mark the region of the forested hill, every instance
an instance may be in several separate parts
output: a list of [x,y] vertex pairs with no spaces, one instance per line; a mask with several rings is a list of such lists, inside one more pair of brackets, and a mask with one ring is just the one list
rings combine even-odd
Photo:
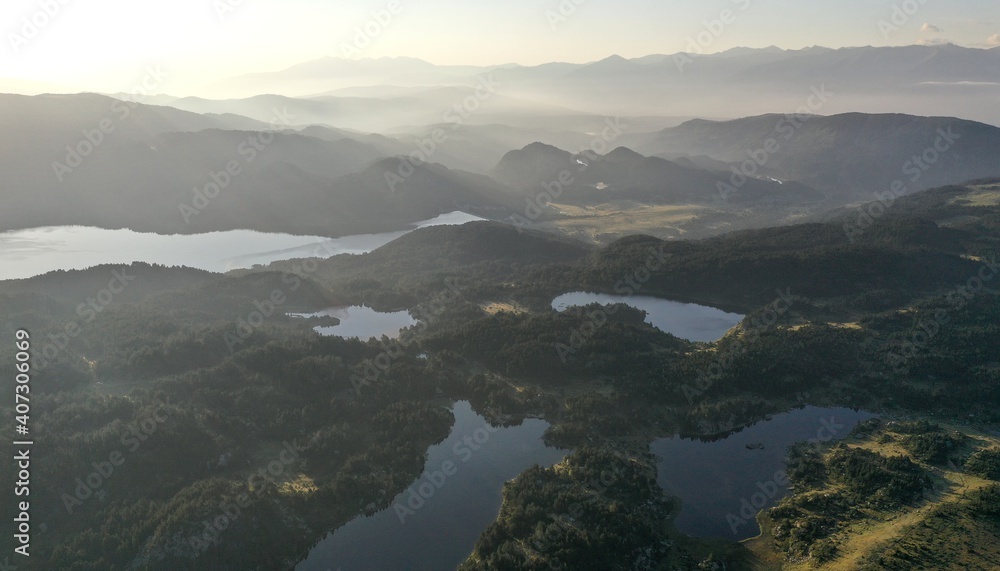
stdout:
[[[705,544],[662,529],[675,509],[656,492],[644,452],[651,438],[678,434],[712,436],[802,404],[861,407],[875,412],[997,422],[997,294],[991,283],[972,296],[953,295],[975,276],[995,276],[1000,188],[985,183],[935,190],[904,199],[851,238],[840,221],[757,230],[698,241],[665,241],[640,234],[599,249],[489,221],[415,231],[367,255],[284,262],[221,275],[138,264],[49,274],[21,282],[0,282],[0,330],[30,329],[35,349],[31,410],[47,449],[32,469],[47,485],[31,506],[51,532],[39,535],[32,556],[56,569],[128,569],[145,560],[151,569],[267,569],[293,567],[316,541],[358,515],[383,508],[421,474],[427,447],[446,438],[451,418],[439,399],[467,399],[495,424],[515,424],[528,416],[545,416],[548,442],[573,450],[567,466],[609,462],[634,467],[635,481],[597,505],[603,515],[578,520],[599,542],[567,543],[567,558],[595,562],[608,537],[640,525],[678,549],[658,551],[659,563],[695,570],[699,561],[725,560],[729,569],[744,570],[741,544]],[[557,312],[550,307],[554,295],[579,290],[656,296],[741,310],[747,317],[715,343],[694,343],[651,327],[640,310],[592,306]],[[478,560],[497,562],[535,531],[516,523],[537,504],[588,493],[571,473],[533,469],[511,487],[499,520],[475,547]],[[290,311],[360,303],[412,312],[423,324],[403,331],[405,346],[388,338],[362,340],[320,336],[312,329],[319,323],[286,315]],[[247,470],[270,461],[283,442],[294,439],[306,448],[280,484],[259,488],[240,519],[209,546],[192,543],[219,505],[248,491]],[[108,496],[83,498],[70,514],[64,502],[95,462],[107,459],[152,412],[167,418],[101,488]],[[132,292],[90,315],[75,310],[116,271],[136,276]],[[938,319],[933,338],[916,347],[913,332]],[[0,368],[14,369],[13,343],[0,348]]]
[[[662,156],[704,156],[727,162],[747,161],[748,151],[762,156],[763,168],[773,177],[799,181],[835,195],[839,199],[857,199],[888,190],[893,181],[900,179],[913,191],[980,178],[1000,175],[1000,166],[995,159],[1000,153],[1000,127],[951,117],[921,117],[909,115],[849,113],[829,116],[795,116],[772,114],[725,121],[693,120],[679,126],[666,129],[635,147],[641,153]],[[777,148],[766,145],[769,138],[777,143]]]

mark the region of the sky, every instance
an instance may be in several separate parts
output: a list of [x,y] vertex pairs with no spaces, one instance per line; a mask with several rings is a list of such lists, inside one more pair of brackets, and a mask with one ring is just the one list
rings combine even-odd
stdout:
[[260,71],[273,71],[325,56],[364,58],[410,56],[441,64],[491,65],[509,63],[532,65],[554,61],[589,62],[615,54],[629,57],[685,51],[716,52],[739,46],[795,49],[815,45],[831,47],[949,42],[971,47],[1000,46],[1000,3],[987,0],[647,0],[4,0],[0,6],[0,74],[6,89],[28,92],[46,87],[109,92],[127,91],[146,76],[150,66],[163,72],[158,91],[179,94],[220,79]]

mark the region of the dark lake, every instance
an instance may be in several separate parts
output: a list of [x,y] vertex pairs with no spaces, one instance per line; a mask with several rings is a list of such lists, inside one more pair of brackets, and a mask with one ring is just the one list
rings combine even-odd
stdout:
[[745,316],[702,305],[674,301],[647,296],[626,296],[580,292],[571,292],[555,298],[551,307],[560,312],[572,306],[583,306],[594,303],[605,305],[622,303],[647,312],[646,322],[661,330],[677,337],[694,341],[713,342],[724,336],[726,332],[741,322]]
[[448,438],[443,443],[429,447],[424,472],[409,489],[395,498],[391,507],[371,516],[360,516],[330,534],[311,551],[307,559],[295,567],[299,571],[403,571],[438,571],[454,569],[468,557],[480,535],[500,512],[502,485],[533,465],[550,466],[560,461],[568,452],[545,446],[541,438],[549,423],[530,418],[517,427],[494,428],[466,402],[455,403],[453,410],[456,421]]
[[677,436],[652,442],[651,451],[658,456],[658,483],[669,494],[681,498],[682,508],[674,523],[681,532],[698,537],[740,540],[756,536],[760,531],[754,517],[759,509],[772,506],[788,493],[788,485],[778,473],[784,473],[786,449],[794,443],[813,440],[827,442],[846,438],[857,423],[877,415],[845,408],[821,408],[808,406],[777,415],[713,442]]
[[313,328],[322,335],[349,338],[357,337],[364,341],[372,337],[381,338],[382,334],[390,338],[398,338],[402,328],[414,325],[418,322],[411,317],[408,311],[386,312],[379,312],[365,306],[346,306],[329,308],[318,312],[306,314],[288,314],[295,317],[307,318],[314,317],[337,317],[341,322],[335,326],[321,326]]

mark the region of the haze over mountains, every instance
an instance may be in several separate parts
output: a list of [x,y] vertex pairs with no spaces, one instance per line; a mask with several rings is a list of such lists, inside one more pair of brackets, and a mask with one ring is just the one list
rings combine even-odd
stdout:
[[[714,160],[736,163],[752,160],[760,164],[760,172],[780,179],[801,181],[828,192],[837,199],[848,199],[886,189],[896,180],[904,180],[910,190],[921,190],[950,183],[996,175],[994,161],[1000,154],[997,128],[987,124],[946,117],[919,117],[897,114],[869,114],[851,113],[825,117],[821,116],[788,117],[776,114],[725,121],[694,120],[653,134],[625,138],[624,142],[647,154],[669,157],[708,157]],[[768,139],[776,141],[775,149],[764,149]]]
[[998,7],[972,0],[832,3],[772,2],[446,2],[194,1],[160,3],[15,0],[0,7],[12,22],[0,93],[0,332],[0,415],[17,465],[3,485],[0,570],[183,570],[724,571],[994,569],[1000,555],[1000,45]]
[[[815,47],[797,50],[739,48],[716,54],[691,54],[653,55],[632,59],[615,56],[587,64],[554,63],[536,66],[439,66],[411,58],[367,60],[320,59],[279,71],[223,80],[212,86],[213,97],[244,98],[266,93],[314,99],[347,98],[339,108],[358,103],[348,99],[355,97],[397,98],[412,97],[418,100],[432,94],[419,90],[430,86],[475,87],[484,75],[497,85],[497,94],[509,100],[483,109],[470,123],[494,122],[500,115],[515,115],[516,103],[526,101],[569,112],[628,115],[662,115],[725,118],[793,111],[805,105],[811,88],[824,86],[835,95],[823,108],[822,114],[857,112],[955,116],[1000,125],[1000,112],[994,103],[1000,93],[1000,48],[976,49],[948,44],[929,46],[829,48]],[[412,114],[419,115],[424,111],[417,105]]]
[[[991,118],[1000,75],[1000,51],[944,46],[881,48],[739,49],[707,56],[651,56],[629,60],[615,56],[595,63],[497,67],[439,66],[408,58],[369,60],[321,59],[278,72],[224,80],[219,84],[264,94],[235,99],[78,95],[0,96],[0,120],[21,143],[0,156],[7,209],[0,216],[1,229],[73,224],[173,233],[242,229],[331,236],[392,230],[454,210],[526,224],[600,243],[639,229],[664,237],[701,236],[795,221],[869,199],[901,180],[906,192],[1000,175],[1000,128],[967,117]],[[935,117],[874,113],[890,98],[895,110],[935,108]],[[727,107],[712,107],[717,95]]]
[[[574,155],[556,148],[537,143],[507,154],[492,172],[496,179],[509,185],[530,192],[536,189],[557,188],[561,172],[573,173],[573,180],[558,198],[560,202],[577,205],[595,205],[618,200],[665,204],[707,203],[724,200],[718,184],[726,182],[727,174],[691,166],[685,166],[659,157],[646,157],[622,146],[602,156]],[[732,197],[742,203],[764,202],[768,201],[804,203],[822,201],[824,197],[813,189],[798,183],[783,184],[772,180],[753,178],[744,183],[741,194]]]

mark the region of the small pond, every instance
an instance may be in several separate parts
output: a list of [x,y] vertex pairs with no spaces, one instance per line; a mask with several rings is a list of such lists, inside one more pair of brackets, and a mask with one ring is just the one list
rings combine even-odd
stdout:
[[698,537],[740,540],[756,536],[760,531],[755,519],[756,514],[760,509],[774,506],[789,491],[784,476],[787,447],[798,442],[828,442],[846,438],[858,422],[875,417],[870,413],[844,408],[821,408],[809,406],[771,417],[724,437],[710,441],[686,438],[678,436],[653,442],[650,449],[658,458],[658,483],[669,494],[680,498],[683,506],[675,521],[676,526],[681,532]]
[[693,341],[712,342],[724,336],[726,332],[741,322],[745,316],[702,305],[674,301],[647,296],[626,296],[580,292],[571,292],[553,299],[552,307],[559,312],[573,306],[584,306],[594,303],[605,305],[622,303],[647,312],[646,321],[660,330],[681,338]]
[[385,312],[379,312],[365,306],[350,306],[348,307],[334,307],[310,314],[294,313],[289,315],[293,317],[308,318],[334,317],[340,320],[340,324],[333,326],[319,326],[314,329],[322,335],[349,338],[357,337],[366,342],[371,337],[381,338],[383,334],[393,339],[398,338],[403,328],[415,325],[417,321],[407,311]]

